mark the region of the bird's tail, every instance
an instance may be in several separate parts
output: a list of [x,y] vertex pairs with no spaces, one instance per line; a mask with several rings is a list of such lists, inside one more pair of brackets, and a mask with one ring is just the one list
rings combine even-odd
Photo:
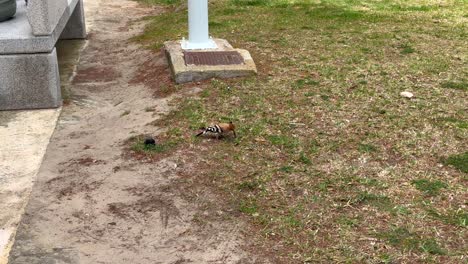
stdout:
[[203,131],[197,134],[196,137],[198,137],[205,133],[206,132],[204,129]]

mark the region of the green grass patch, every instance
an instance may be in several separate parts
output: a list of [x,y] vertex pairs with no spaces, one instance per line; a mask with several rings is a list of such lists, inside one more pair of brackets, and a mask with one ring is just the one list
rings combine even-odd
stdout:
[[172,5],[181,4],[182,2],[182,0],[135,0],[137,1],[147,5]]
[[434,239],[430,238],[421,238],[418,234],[410,232],[409,230],[403,227],[398,227],[376,235],[378,237],[387,241],[391,245],[402,249],[405,251],[416,251],[414,250],[425,252],[430,254],[439,255],[446,255],[447,251],[440,246]]
[[349,227],[357,227],[359,225],[360,221],[359,219],[355,218],[348,217],[344,216],[342,216],[336,221],[341,225],[343,225]]
[[378,195],[366,192],[360,192],[360,193],[356,195],[352,200],[351,198],[351,203],[355,205],[364,204],[370,205],[375,207],[381,210],[390,211],[393,209],[394,205],[389,197],[382,195]]
[[299,146],[299,143],[297,139],[293,138],[289,135],[271,135],[267,137],[269,138],[268,139],[272,145],[277,146],[283,148],[287,150],[293,150]]
[[446,159],[445,158],[444,164],[453,166],[454,167],[462,172],[467,173],[468,173],[468,151],[463,153],[450,156]]
[[290,213],[290,214],[281,218],[282,223],[283,222],[289,227],[293,229],[295,229],[303,227],[303,223],[300,218],[293,214],[295,213]]
[[173,149],[178,145],[178,141],[174,140],[170,140],[165,142],[158,142],[157,141],[155,145],[145,145],[144,143],[145,137],[141,136],[139,136],[132,139],[133,143],[131,146],[131,150],[136,152],[138,153],[142,153],[148,155],[156,154],[161,153],[167,152]]
[[267,0],[231,0],[232,3],[237,6],[269,6],[273,4],[277,1]]
[[360,145],[359,143],[358,150],[363,153],[368,153],[375,152],[379,149],[377,147],[371,144],[367,144],[361,143]]
[[290,173],[294,171],[292,170],[295,169],[291,166],[283,166],[279,168],[279,171],[286,173]]
[[245,182],[241,182],[238,186],[239,189],[245,191],[253,191],[258,189],[261,185],[258,181],[243,181]]
[[176,112],[176,117],[183,118],[188,121],[188,127],[193,130],[198,129],[201,127],[206,127],[208,121],[206,117],[206,110],[203,105],[203,103],[199,100],[193,99],[189,99],[183,101],[178,112]]
[[415,52],[415,49],[409,44],[403,44],[399,46],[400,50],[400,53],[403,54],[410,54]]
[[447,253],[447,251],[445,249],[441,248],[439,244],[433,239],[428,239],[426,240],[422,240],[420,244],[420,250],[427,253],[437,255],[446,255]]
[[390,8],[396,11],[411,12],[417,11],[418,12],[424,12],[431,11],[439,7],[435,5],[430,5],[412,6],[406,6],[398,5],[394,5]]
[[241,201],[241,202],[239,205],[239,211],[243,213],[252,215],[253,214],[257,213],[258,209],[258,206],[254,200],[249,200],[245,201]]
[[299,161],[304,164],[308,165],[312,164],[312,161],[311,160],[305,153],[301,152],[299,157]]
[[441,123],[449,123],[453,124],[457,127],[461,129],[468,129],[468,121],[465,121],[461,119],[453,117],[444,117],[442,118],[438,118],[437,121]]
[[305,12],[307,13],[305,14],[315,19],[326,19],[343,21],[348,22],[354,21],[361,20],[366,18],[366,14],[362,12],[355,11],[332,5],[323,5],[325,6],[320,6]]
[[[134,37],[133,40],[141,43],[146,45],[152,49],[159,50],[163,45],[165,41],[168,41],[180,39],[182,35],[187,35],[187,30],[186,25],[188,21],[186,14],[182,13],[174,13],[166,13],[153,17],[149,23],[146,28],[145,34]],[[158,39],[158,41],[154,41],[154,39]],[[165,27],[161,27],[162,24]]]
[[315,86],[319,85],[319,82],[311,79],[309,78],[305,78],[307,79],[300,79],[296,80],[293,87],[296,88],[300,89],[305,87],[308,86]]
[[437,180],[433,181],[426,179],[416,179],[418,180],[414,180],[411,182],[416,189],[422,192],[427,195],[434,196],[440,194],[441,190],[448,187],[449,186],[445,183]]
[[449,224],[462,227],[467,227],[468,225],[468,212],[464,209],[461,208],[457,210],[449,210],[445,213],[441,213],[434,208],[428,208],[427,211],[428,215],[443,222],[447,224]]
[[445,82],[441,82],[441,84],[440,84],[442,88],[452,89],[456,90],[467,91],[468,89],[468,82],[464,81],[458,81],[460,82],[454,81],[443,81]]

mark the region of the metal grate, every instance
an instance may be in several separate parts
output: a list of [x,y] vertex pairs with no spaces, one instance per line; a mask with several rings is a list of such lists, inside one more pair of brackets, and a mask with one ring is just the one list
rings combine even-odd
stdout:
[[219,65],[229,65],[244,64],[244,60],[242,56],[238,52],[234,51],[224,51],[202,52],[195,52],[185,51],[184,54],[185,65],[213,65],[211,66]]

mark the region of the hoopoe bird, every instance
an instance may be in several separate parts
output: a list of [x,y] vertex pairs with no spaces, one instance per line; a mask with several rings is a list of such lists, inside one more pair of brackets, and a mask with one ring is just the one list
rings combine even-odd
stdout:
[[232,122],[228,122],[230,123],[222,123],[212,126],[204,128],[200,128],[204,131],[202,131],[195,136],[198,137],[202,135],[208,134],[215,135],[219,140],[219,137],[231,131],[233,132],[234,137],[236,137],[235,126]]

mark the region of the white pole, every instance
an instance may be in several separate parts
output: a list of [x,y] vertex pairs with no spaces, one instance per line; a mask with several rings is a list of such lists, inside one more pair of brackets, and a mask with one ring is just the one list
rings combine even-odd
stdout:
[[208,0],[188,0],[188,9],[189,31],[189,38],[188,42],[183,40],[182,47],[184,49],[212,49],[217,47],[213,40],[209,37],[208,12]]

